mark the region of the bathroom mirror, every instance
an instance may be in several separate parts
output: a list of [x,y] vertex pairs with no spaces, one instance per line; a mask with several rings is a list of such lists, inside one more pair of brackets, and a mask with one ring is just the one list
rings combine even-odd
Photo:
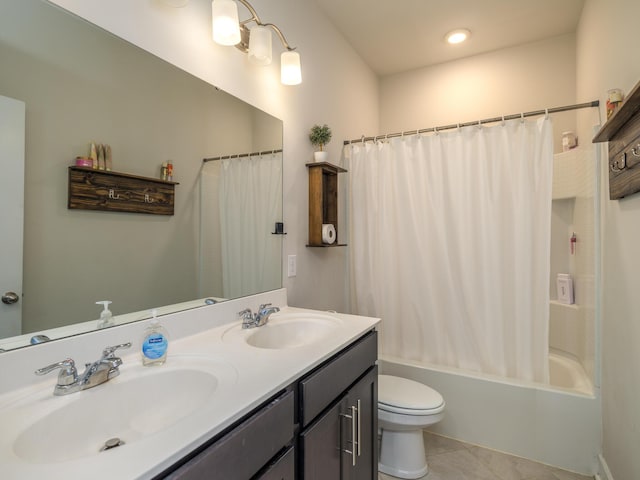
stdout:
[[[117,37],[41,0],[22,0],[4,5],[0,21],[1,95],[20,100],[26,104],[23,270],[21,329],[9,336],[55,332],[54,337],[95,329],[102,308],[94,302],[110,299],[112,313],[125,322],[149,317],[149,309],[163,307],[160,313],[203,305],[206,298],[222,300],[281,288],[281,235],[272,235],[275,222],[282,222],[281,152],[264,154],[265,163],[253,156],[241,171],[248,172],[256,165],[271,164],[272,190],[266,193],[272,206],[260,229],[249,234],[238,228],[227,230],[217,225],[220,216],[232,216],[241,225],[265,214],[248,210],[232,210],[239,201],[226,201],[218,188],[231,160],[203,164],[203,158],[282,150],[282,121],[273,117]],[[68,168],[77,156],[87,156],[90,142],[111,145],[114,171],[159,179],[161,163],[172,160],[176,182],[175,215],[167,216],[67,209]],[[223,245],[233,244],[259,251],[269,258],[268,266],[224,263]],[[223,268],[234,274],[234,286],[224,291]],[[259,283],[243,281],[243,277],[262,267]],[[20,342],[0,341],[2,350],[25,344]],[[228,258],[251,258],[250,254],[238,250]],[[235,189],[243,191],[243,179],[235,174]],[[249,244],[257,238],[258,248]]]

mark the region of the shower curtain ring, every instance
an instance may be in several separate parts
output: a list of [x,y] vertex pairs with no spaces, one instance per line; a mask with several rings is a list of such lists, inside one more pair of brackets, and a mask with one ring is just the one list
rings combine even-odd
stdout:
[[365,137],[363,134],[361,138],[361,143],[365,144],[363,143],[365,143]]
[[502,115],[502,126],[504,127],[506,124],[505,117],[506,116]]
[[521,123],[524,123],[525,119],[524,121],[524,114],[525,113],[521,112]]
[[437,135],[439,134],[438,129],[438,127],[434,127],[433,130],[434,130],[434,134]]
[[545,119],[549,119],[549,109],[547,108],[545,108]]

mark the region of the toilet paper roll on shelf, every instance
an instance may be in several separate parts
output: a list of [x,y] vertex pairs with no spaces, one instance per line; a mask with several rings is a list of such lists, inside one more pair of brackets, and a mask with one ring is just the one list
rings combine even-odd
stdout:
[[335,228],[333,224],[322,224],[322,239],[323,243],[328,244],[333,244],[336,239],[336,232]]

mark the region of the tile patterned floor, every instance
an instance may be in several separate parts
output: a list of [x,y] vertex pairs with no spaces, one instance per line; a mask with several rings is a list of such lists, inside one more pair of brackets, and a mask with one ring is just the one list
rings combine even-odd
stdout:
[[[425,432],[425,446],[429,468],[429,472],[422,480],[592,480],[592,477],[580,475],[548,466],[525,459],[464,443],[448,438]],[[395,478],[384,474],[379,474],[378,480],[396,480]]]

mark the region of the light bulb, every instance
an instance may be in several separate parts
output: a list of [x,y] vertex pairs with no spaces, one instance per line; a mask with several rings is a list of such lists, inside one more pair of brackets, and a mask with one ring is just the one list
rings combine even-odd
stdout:
[[466,29],[458,29],[450,32],[445,37],[448,43],[453,44],[458,44],[464,42],[470,35],[470,31]]
[[301,83],[301,74],[300,55],[294,51],[286,51],[281,54],[281,83],[285,85],[297,85]]
[[221,45],[229,46],[238,44],[241,40],[239,25],[237,4],[232,0],[212,0],[212,17],[213,39],[215,42]]
[[251,62],[258,65],[267,65],[271,63],[272,59],[272,37],[270,28],[265,26],[256,26],[250,29],[248,56]]

